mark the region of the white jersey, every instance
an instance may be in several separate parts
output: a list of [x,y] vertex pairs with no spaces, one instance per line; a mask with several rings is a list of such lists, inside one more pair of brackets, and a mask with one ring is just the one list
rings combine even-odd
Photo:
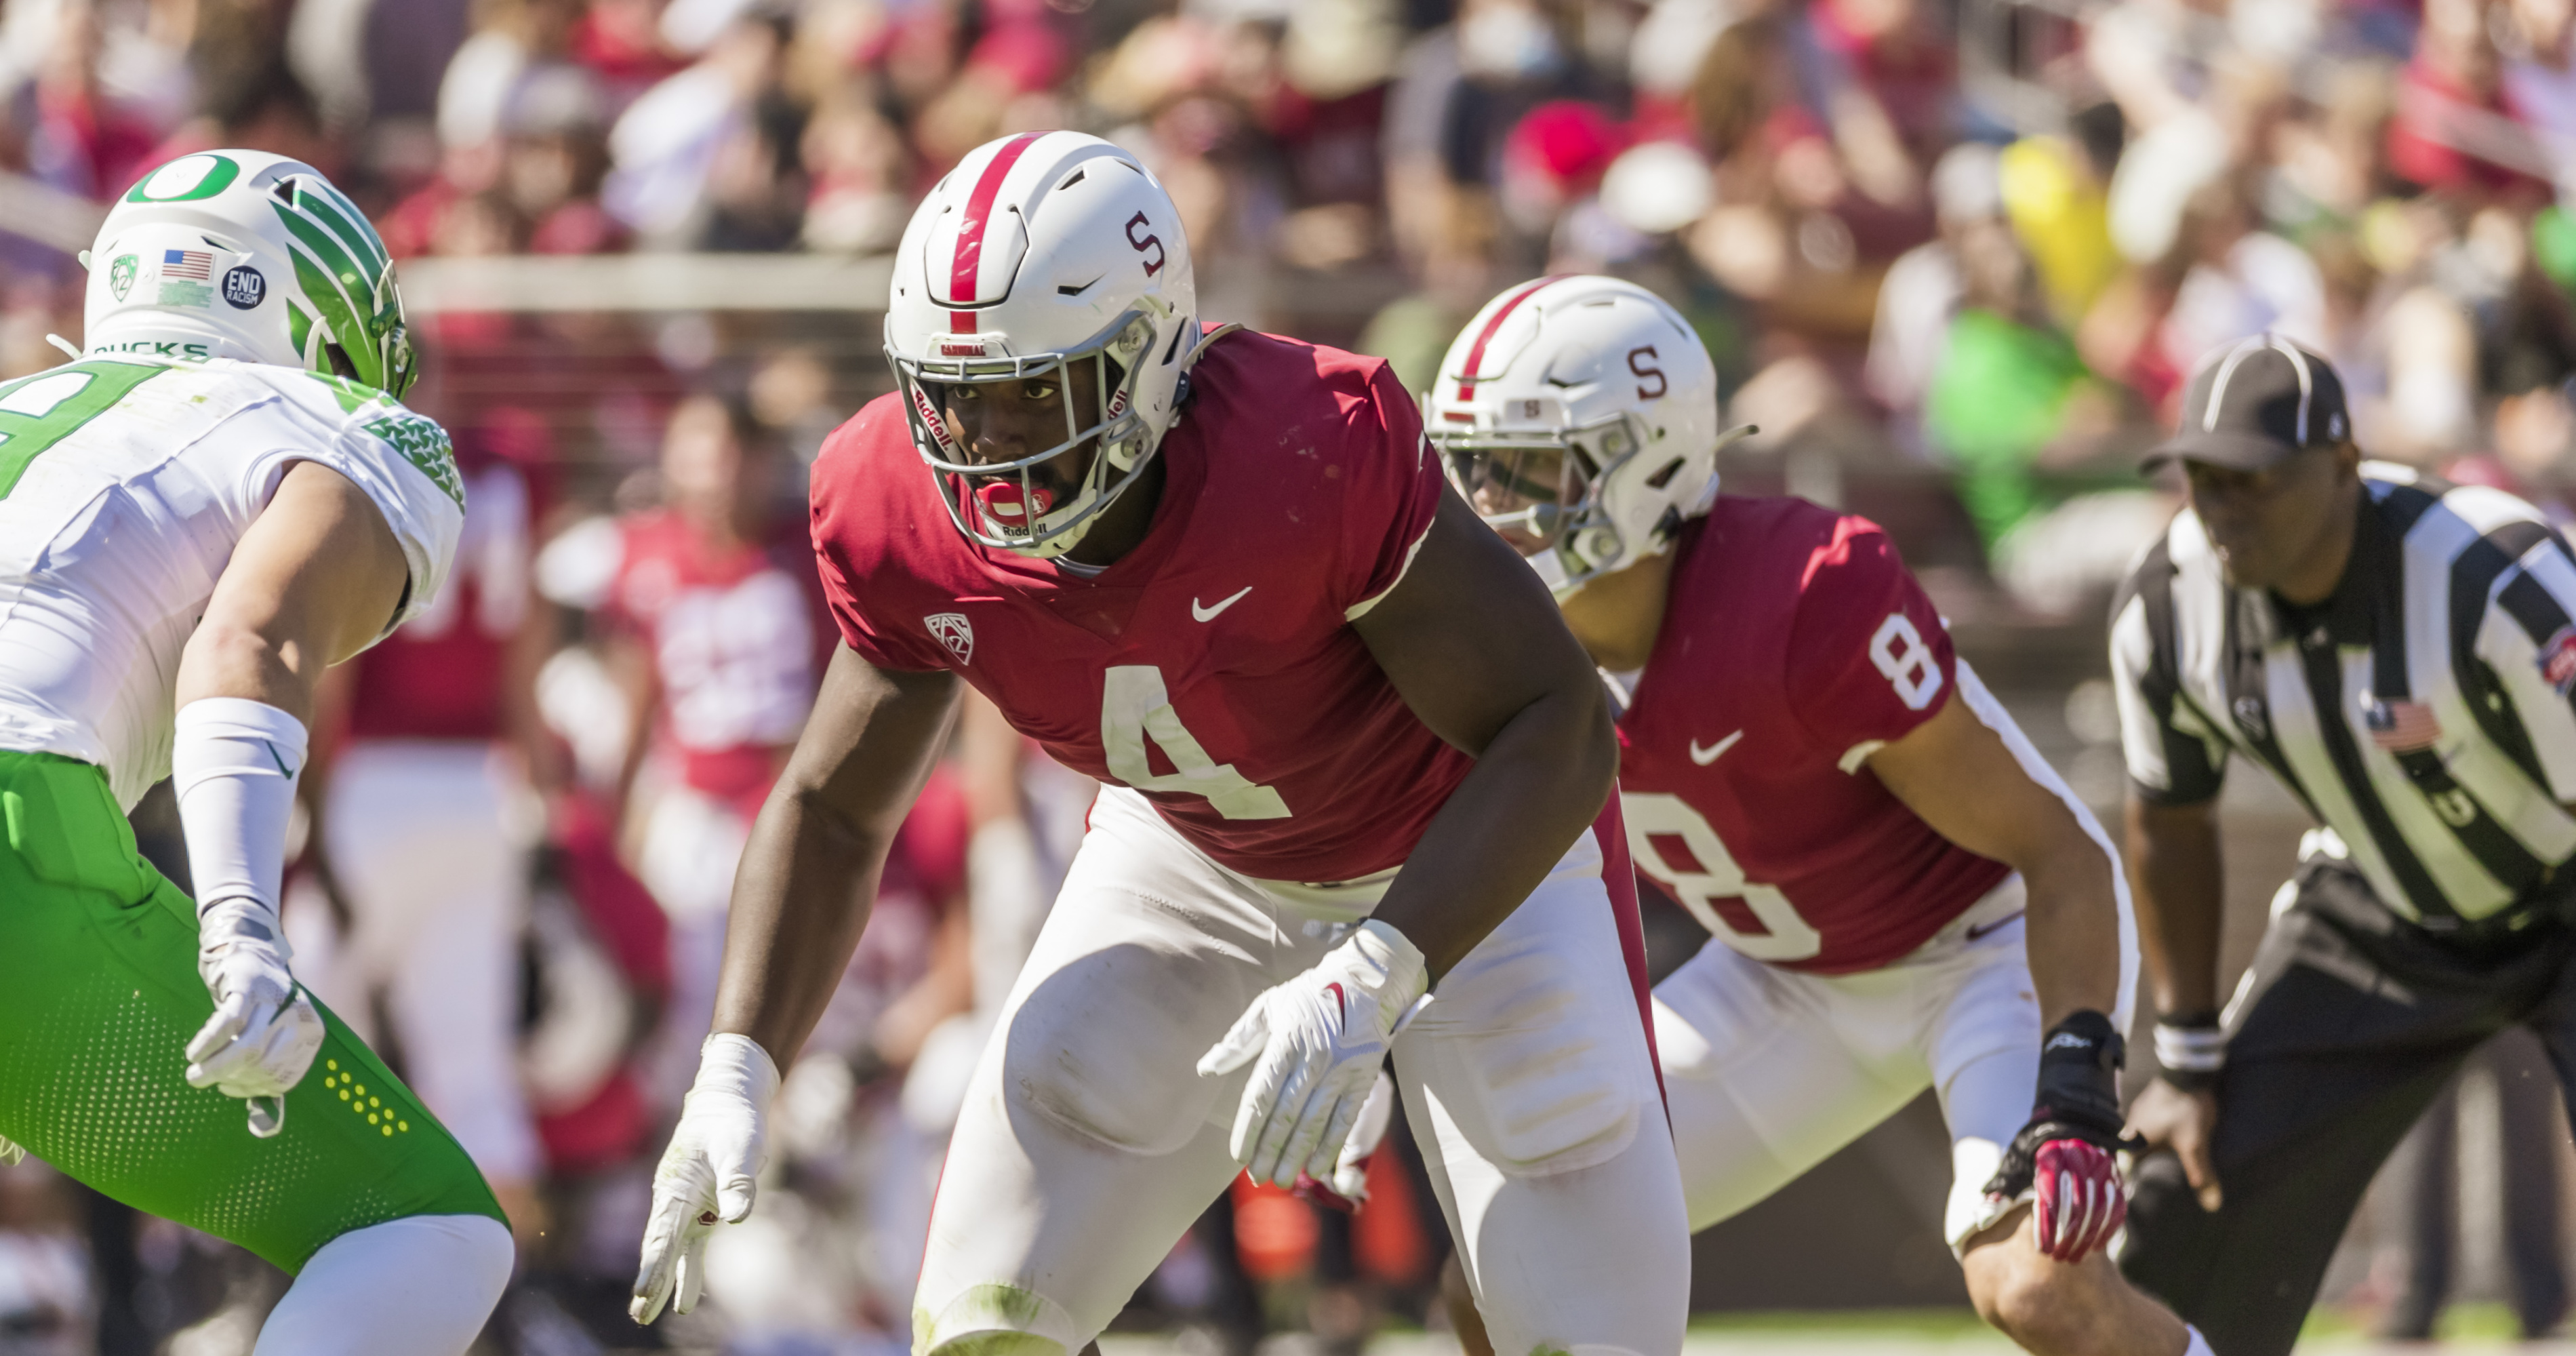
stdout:
[[411,582],[388,632],[435,598],[452,564],[462,525],[462,489],[447,438],[439,426],[370,388],[293,369],[228,361],[175,365],[92,358],[0,387],[0,749],[52,753],[100,765],[125,808],[169,772],[179,658],[239,540],[262,511],[293,462],[319,461],[348,478],[378,506],[405,555]]

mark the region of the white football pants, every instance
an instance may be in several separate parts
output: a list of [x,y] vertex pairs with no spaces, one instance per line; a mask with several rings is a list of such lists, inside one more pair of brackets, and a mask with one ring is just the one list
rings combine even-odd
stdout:
[[[1194,1065],[1259,993],[1312,967],[1373,904],[1384,882],[1331,889],[1258,882],[1224,869],[1189,846],[1133,790],[1103,790],[1084,844],[974,1075],[938,1192],[915,1311],[915,1352],[1076,1352],[1102,1331],[1197,1216],[1240,1171],[1227,1142],[1246,1073],[1201,1079]],[[1433,1001],[1393,1044],[1393,1070],[1497,1350],[1672,1356],[1682,1341],[1688,1294],[1688,1243],[1675,1163],[1594,840],[1587,833],[1531,897],[1436,987]]]
[[[1982,1189],[2033,1110],[2042,1027],[2024,944],[2024,886],[2015,875],[1914,952],[1882,969],[1840,976],[1807,975],[1748,959],[1715,939],[1655,989],[1656,1036],[1693,1231],[1705,1228],[1758,1203],[1898,1111],[1928,1087],[1937,1092],[1952,1142],[1953,1177],[1944,1233],[1954,1250],[1989,1222]],[[2123,977],[2136,974],[2133,935],[2123,928]],[[2125,1030],[2128,1002],[2112,1018]]]
[[490,1180],[526,1184],[539,1174],[540,1153],[517,1065],[517,1025],[522,1007],[519,939],[525,916],[527,858],[505,818],[514,787],[492,745],[467,741],[371,740],[349,744],[332,769],[325,820],[329,851],[351,912],[354,936],[334,937],[321,910],[298,907],[289,928],[296,977],[372,1042],[370,991],[382,988],[409,1084]]

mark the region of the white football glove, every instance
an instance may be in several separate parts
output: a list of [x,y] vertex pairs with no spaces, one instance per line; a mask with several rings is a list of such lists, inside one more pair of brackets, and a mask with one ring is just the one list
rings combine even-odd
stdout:
[[1355,1213],[1368,1199],[1368,1171],[1370,1160],[1382,1143],[1390,1122],[1396,1090],[1389,1072],[1382,1067],[1335,1162],[1333,1177],[1325,1181],[1302,1175],[1292,1190],[1296,1195],[1344,1213]]
[[1322,1181],[1334,1180],[1339,1157],[1388,1053],[1393,1035],[1409,1020],[1428,988],[1427,964],[1418,949],[1395,928],[1372,918],[1306,973],[1263,992],[1196,1066],[1202,1076],[1228,1074],[1259,1059],[1242,1097],[1229,1144],[1254,1179],[1289,1187],[1302,1172]]
[[740,1223],[753,1208],[757,1176],[765,1159],[766,1115],[781,1078],[772,1058],[758,1044],[738,1034],[711,1034],[702,1047],[702,1063],[670,1143],[654,1174],[651,1208],[628,1312],[635,1323],[652,1324],[666,1304],[682,1315],[694,1309],[704,1285],[704,1247],[718,1222]]
[[253,899],[233,896],[201,909],[199,971],[215,1003],[215,1012],[186,1047],[186,1079],[193,1088],[213,1087],[228,1096],[247,1099],[250,1131],[261,1139],[283,1131],[284,1097],[305,1076],[327,1033],[320,1011],[294,981],[286,963],[291,954],[274,909]]
[[1358,1114],[1349,1137],[1337,1158],[1330,1184],[1337,1194],[1356,1205],[1365,1201],[1367,1194],[1367,1169],[1370,1158],[1382,1144],[1390,1123],[1396,1090],[1392,1077],[1381,1068]]

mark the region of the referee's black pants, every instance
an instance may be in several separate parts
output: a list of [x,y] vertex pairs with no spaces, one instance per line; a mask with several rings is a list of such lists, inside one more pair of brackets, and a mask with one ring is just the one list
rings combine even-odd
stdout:
[[2200,1330],[2220,1356],[2276,1356],[2290,1351],[2352,1212],[2381,1163],[2477,1046],[2509,1025],[2526,1024],[2540,1037],[2565,1095],[2576,1072],[2576,937],[2553,918],[2476,942],[2443,938],[2401,920],[2380,903],[2363,876],[2339,861],[2313,858],[2299,867],[2294,903],[2272,921],[2252,963],[2249,986],[2235,1009],[2217,1099],[2213,1160],[2224,1193],[2220,1211],[2204,1212],[2172,1153],[2152,1154],[2138,1168],[2121,1268]]

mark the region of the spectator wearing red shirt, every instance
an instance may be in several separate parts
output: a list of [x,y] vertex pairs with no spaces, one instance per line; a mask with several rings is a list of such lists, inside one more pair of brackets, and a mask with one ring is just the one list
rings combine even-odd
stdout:
[[[749,826],[808,715],[827,641],[818,583],[800,525],[772,513],[779,455],[744,404],[700,394],[683,401],[670,415],[661,455],[662,507],[571,528],[548,546],[538,568],[545,593],[557,603],[589,611],[611,631],[611,667],[629,684],[628,754],[614,797],[638,874],[672,921],[674,991],[661,1042],[670,1068],[657,1059],[656,1089],[675,1096],[686,1083],[710,1017],[732,878]],[[661,1089],[663,1071],[678,1081]]]

